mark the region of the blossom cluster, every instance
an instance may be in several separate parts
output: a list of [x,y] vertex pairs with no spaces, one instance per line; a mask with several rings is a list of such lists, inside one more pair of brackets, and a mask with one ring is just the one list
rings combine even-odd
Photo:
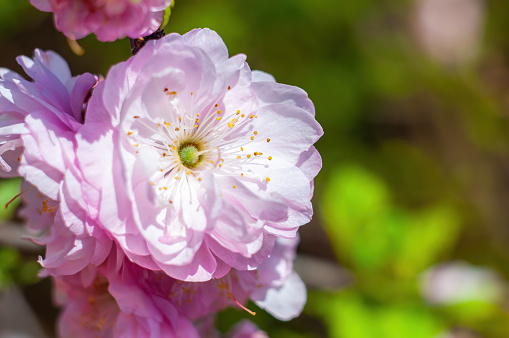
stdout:
[[[62,337],[178,337],[219,336],[214,327],[214,314],[229,306],[243,307],[250,300],[280,320],[288,320],[299,315],[306,300],[306,287],[292,267],[298,238],[297,228],[311,220],[313,181],[321,167],[321,158],[313,145],[323,133],[315,118],[314,106],[302,89],[277,83],[270,74],[250,70],[245,55],[229,56],[225,44],[215,32],[207,29],[197,29],[183,35],[170,34],[160,40],[150,41],[133,58],[112,67],[104,79],[88,73],[73,78],[66,62],[56,52],[36,50],[33,58],[19,57],[18,61],[31,81],[7,69],[0,69],[0,175],[22,177],[21,197],[24,203],[20,212],[30,229],[39,235],[32,239],[46,248],[45,257],[40,259],[44,275],[52,276],[57,291],[56,300],[64,309],[59,321],[59,332]],[[230,333],[231,337],[260,336],[261,332],[249,322],[243,322]],[[47,5],[53,1],[38,1]]]

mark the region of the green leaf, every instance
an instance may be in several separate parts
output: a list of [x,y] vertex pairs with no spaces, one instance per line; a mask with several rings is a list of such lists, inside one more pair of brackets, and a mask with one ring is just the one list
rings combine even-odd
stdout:
[[328,330],[328,336],[333,337],[358,338],[369,338],[376,337],[377,328],[373,325],[372,314],[370,310],[364,305],[358,295],[352,292],[340,292],[336,293],[316,292],[310,294],[306,310],[312,314],[321,317]]
[[322,318],[327,328],[330,337],[359,338],[397,338],[401,337],[424,338],[434,337],[444,330],[444,324],[439,317],[421,303],[415,302],[408,302],[374,303],[366,300],[354,289],[352,290],[332,293],[320,292],[314,292],[310,294],[309,301],[305,311],[311,314]]
[[172,8],[173,8],[175,3],[174,0],[172,0],[172,1],[169,7],[166,8],[163,15],[163,20],[159,28],[161,30],[163,30],[167,25],[170,19]]
[[327,185],[323,201],[322,216],[330,239],[338,257],[347,257],[354,264],[364,269],[370,269],[379,267],[385,262],[389,249],[389,243],[387,237],[389,229],[381,226],[381,220],[386,218],[391,206],[389,192],[384,182],[361,167],[356,165],[349,165],[341,168],[335,172]]
[[402,242],[397,254],[396,271],[399,275],[411,277],[432,264],[456,242],[460,223],[459,215],[452,206],[445,204],[439,204],[423,211],[412,213],[408,220],[408,224],[401,229],[403,235]]

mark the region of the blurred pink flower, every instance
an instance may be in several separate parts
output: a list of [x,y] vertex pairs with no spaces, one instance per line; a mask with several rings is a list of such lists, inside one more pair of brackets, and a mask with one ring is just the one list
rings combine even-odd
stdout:
[[228,338],[266,338],[270,337],[266,333],[262,331],[253,323],[248,320],[243,320],[235,325],[231,330],[226,336]]
[[265,332],[260,330],[255,324],[245,318],[238,323],[225,335],[221,334],[221,332],[216,328],[215,317],[211,316],[195,324],[201,337],[214,338],[268,338],[268,336]]
[[163,11],[171,5],[171,0],[60,0],[31,0],[32,5],[42,11],[55,13],[55,27],[69,38],[76,40],[84,37],[92,33],[96,34],[97,38],[102,41],[112,41],[126,37],[137,38],[151,34],[158,29],[163,20]]
[[203,281],[224,276],[231,267],[240,270],[252,270],[269,256],[276,237],[294,238],[299,226],[310,221],[312,214],[311,198],[313,190],[313,179],[321,168],[321,159],[313,145],[323,133],[314,116],[314,107],[304,91],[298,88],[276,83],[273,77],[265,73],[250,70],[243,54],[229,58],[226,46],[215,32],[205,29],[191,31],[183,36],[172,34],[156,41],[151,41],[134,57],[113,67],[105,80],[97,86],[88,105],[87,122],[78,135],[77,156],[85,181],[101,195],[97,221],[118,243],[130,260],[148,269],[161,270],[178,280]]
[[428,54],[435,59],[446,64],[460,64],[471,60],[478,53],[483,33],[484,18],[485,14],[484,7],[484,0],[416,0],[416,14],[415,27],[418,39]]
[[450,261],[433,266],[428,269],[422,274],[420,282],[421,295],[430,303],[445,305],[453,305],[463,303],[472,302],[497,303],[503,301],[506,290],[506,286],[498,273],[494,270],[487,267],[475,266],[465,262],[457,261]]

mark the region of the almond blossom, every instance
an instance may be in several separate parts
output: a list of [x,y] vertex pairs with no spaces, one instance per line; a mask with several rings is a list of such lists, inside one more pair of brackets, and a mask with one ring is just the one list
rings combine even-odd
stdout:
[[68,204],[63,195],[68,194],[80,171],[75,162],[76,134],[84,121],[84,109],[89,92],[98,81],[97,77],[88,73],[73,78],[69,67],[63,58],[54,52],[36,50],[33,59],[23,56],[19,57],[18,61],[33,81],[28,81],[18,74],[6,69],[0,69],[0,175],[5,176],[21,176],[24,180],[21,190],[21,197],[26,205],[20,214],[27,220],[28,228],[35,232],[35,242],[46,246],[46,258],[40,262],[53,274],[71,274],[79,271],[91,263],[100,264],[106,257],[113,242],[100,227],[94,227],[92,207],[90,192],[73,190],[71,196],[79,195],[80,204]]
[[103,81],[95,89],[87,109],[87,121],[78,134],[77,159],[84,182],[101,196],[96,222],[118,243],[130,260],[148,269],[161,270],[173,278],[189,281],[204,281],[224,276],[230,269],[253,270],[269,256],[277,237],[294,238],[299,227],[310,221],[312,214],[311,198],[313,190],[313,179],[321,168],[321,159],[313,145],[323,133],[314,116],[314,107],[304,91],[298,88],[277,83],[269,74],[250,70],[243,55],[229,56],[225,44],[215,32],[204,29],[192,31],[184,35],[171,34],[157,41],[149,41],[142,50],[128,61],[114,66]]
[[42,11],[54,13],[55,24],[56,28],[70,38],[76,40],[94,33],[100,41],[113,41],[127,36],[134,39],[149,35],[159,28],[163,20],[164,10],[171,5],[172,0],[140,0],[136,1],[130,0],[31,0],[32,5]]
[[173,305],[164,298],[153,297],[144,290],[136,287],[133,281],[120,277],[112,278],[120,268],[117,264],[114,250],[106,262],[98,268],[92,265],[73,275],[54,277],[57,303],[64,306],[58,322],[59,337],[102,337],[106,338],[115,337],[180,337],[184,338],[200,337],[190,320],[178,313]]
[[[306,289],[292,268],[297,240],[285,240],[279,239],[275,247],[274,254],[255,271],[239,271],[233,270],[223,278],[202,283],[184,282],[172,278],[159,271],[147,270],[127,260],[121,250],[113,249],[105,262],[99,266],[91,265],[74,275],[54,277],[57,294],[57,302],[65,308],[59,319],[59,331],[61,337],[86,337],[92,335],[99,337],[189,337],[215,336],[214,323],[215,314],[227,307],[240,307],[250,299],[276,317],[283,320],[288,320],[300,314],[306,300]],[[228,335],[234,337],[253,336],[266,337],[266,335],[249,322],[243,321]]]

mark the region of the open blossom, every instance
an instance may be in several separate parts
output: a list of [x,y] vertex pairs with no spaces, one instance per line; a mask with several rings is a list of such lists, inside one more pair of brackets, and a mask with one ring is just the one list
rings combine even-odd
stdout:
[[130,260],[150,270],[162,270],[171,277],[189,281],[203,281],[224,276],[232,267],[239,270],[252,270],[268,257],[277,237],[294,238],[299,226],[308,222],[312,215],[311,198],[314,178],[321,167],[321,159],[313,145],[323,133],[314,116],[314,107],[304,91],[298,88],[276,83],[273,77],[265,73],[250,70],[243,54],[229,58],[226,46],[215,32],[206,29],[192,31],[184,35],[171,34],[157,41],[150,41],[134,58],[113,67],[104,81],[97,86],[88,105],[87,122],[78,134],[77,158],[82,169],[83,179],[101,193],[97,221],[121,247]]
[[33,81],[28,81],[19,75],[7,69],[0,69],[0,172],[5,176],[20,176],[24,178],[21,195],[26,205],[20,214],[27,220],[28,227],[37,234],[36,242],[46,246],[46,258],[41,264],[54,274],[73,274],[91,263],[99,264],[105,259],[111,245],[111,241],[100,227],[93,227],[93,213],[82,211],[87,208],[86,202],[80,202],[83,209],[79,210],[75,204],[69,205],[64,197],[66,194],[87,196],[91,193],[72,190],[73,178],[80,175],[75,163],[76,134],[84,120],[84,108],[88,94],[99,78],[87,73],[73,78],[66,62],[57,53],[36,50],[33,59],[23,56],[19,57],[18,61]]
[[80,39],[92,33],[96,34],[97,38],[102,41],[112,41],[126,37],[137,38],[151,34],[158,29],[163,20],[164,10],[171,5],[172,0],[55,0],[31,0],[32,5],[42,11],[54,13],[55,27],[71,39]]
[[[1,176],[12,175],[18,176],[18,162],[21,162],[20,174],[36,185],[46,194],[52,198],[56,198],[59,184],[67,167],[74,157],[72,145],[75,133],[83,121],[83,105],[88,92],[97,81],[96,77],[88,73],[73,78],[66,62],[57,54],[51,51],[35,50],[33,60],[23,55],[16,59],[33,81],[28,81],[18,74],[5,68],[0,68],[0,172]],[[20,155],[23,147],[24,156]]]
[[[255,271],[242,271],[232,270],[223,278],[202,283],[184,282],[172,278],[160,271],[154,271],[143,268],[129,261],[120,250],[112,250],[106,261],[99,266],[91,265],[74,275],[55,277],[57,302],[65,308],[59,320],[60,335],[64,337],[86,337],[94,334],[100,337],[187,337],[202,336],[215,337],[214,322],[215,314],[229,306],[237,307],[251,299],[279,319],[287,320],[299,316],[306,299],[306,292],[303,284],[293,271],[292,266],[297,239],[287,240],[279,239],[275,246],[274,254]],[[228,337],[267,337],[264,333],[248,322],[243,322],[230,333]]]
[[[21,55],[17,60],[33,81],[28,81],[18,74],[7,69],[0,69],[0,171],[22,176],[50,198],[56,200],[60,184],[68,167],[73,163],[75,157],[74,140],[76,132],[83,123],[83,111],[85,99],[91,89],[97,82],[97,77],[87,73],[73,78],[67,64],[57,53],[37,50],[33,59]],[[7,157],[10,151],[17,151],[17,158]]]
[[[59,337],[101,337],[105,338],[116,337],[180,337],[185,338],[199,337],[197,332],[189,320],[178,313],[173,305],[165,299],[153,297],[144,290],[134,287],[132,282],[121,277],[107,279],[117,273],[120,267],[116,266],[116,256],[114,252],[109,257],[107,262],[99,267],[92,265],[73,275],[54,277],[56,292],[56,302],[65,307],[58,321]],[[113,289],[121,291],[120,298],[116,299],[109,291]]]
[[[141,289],[152,297],[166,298],[177,308],[178,312],[193,320],[200,320],[212,315],[228,307],[238,307],[250,300],[280,320],[289,320],[300,315],[307,298],[305,285],[300,278],[293,270],[293,263],[297,239],[280,239],[275,244],[273,254],[254,271],[241,271],[234,269],[221,278],[199,283],[195,282],[183,282],[172,278],[159,271],[148,270],[130,262],[126,259],[123,264],[121,276],[112,276],[115,281],[123,280],[116,285],[129,285],[133,289]],[[130,293],[115,288],[111,290],[119,302],[130,300]]]
[[270,257],[266,260],[254,271],[241,271],[233,269],[224,277],[202,283],[184,282],[176,281],[172,284],[169,277],[158,282],[159,286],[151,286],[152,290],[160,290],[165,287],[171,300],[176,304],[179,311],[194,319],[202,318],[215,313],[229,306],[234,306],[245,303],[250,300],[280,320],[290,320],[300,315],[307,299],[306,288],[299,276],[293,269],[293,261],[295,257],[295,248],[298,242],[297,238],[291,239],[279,238]]

